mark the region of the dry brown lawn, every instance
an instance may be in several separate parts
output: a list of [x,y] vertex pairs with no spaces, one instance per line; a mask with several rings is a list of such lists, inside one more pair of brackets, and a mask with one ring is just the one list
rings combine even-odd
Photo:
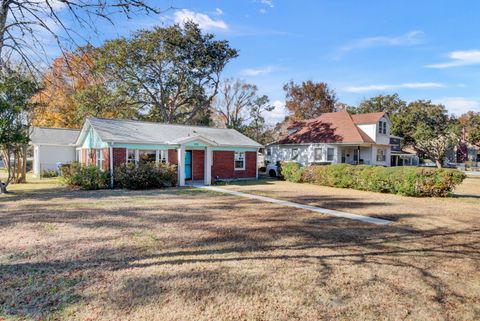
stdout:
[[0,197],[0,319],[119,320],[314,320],[323,319],[358,320],[480,320],[480,177],[466,181],[458,193],[466,196],[446,199],[420,199],[273,181],[225,186],[234,189],[394,220],[390,226],[379,226],[326,216],[303,210],[192,189],[174,189],[147,191],[74,191],[57,186],[53,180],[12,187],[12,194]]

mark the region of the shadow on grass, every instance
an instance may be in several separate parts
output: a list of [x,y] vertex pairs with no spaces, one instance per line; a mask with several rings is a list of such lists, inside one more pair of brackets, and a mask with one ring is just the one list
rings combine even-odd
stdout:
[[[300,263],[313,265],[321,284],[327,284],[333,277],[334,271],[343,266],[355,266],[376,271],[393,267],[418,275],[417,281],[434,294],[434,301],[442,305],[442,315],[448,316],[448,299],[469,302],[452,284],[431,271],[431,267],[449,260],[468,260],[480,265],[480,229],[475,227],[459,231],[439,229],[424,231],[393,226],[378,226],[314,214],[310,212],[273,205],[264,205],[267,209],[258,206],[258,201],[207,193],[197,189],[171,189],[148,191],[76,191],[65,189],[19,195],[4,199],[5,203],[33,200],[36,205],[18,203],[14,210],[0,211],[0,228],[9,229],[21,223],[53,223],[68,224],[92,230],[97,228],[112,229],[133,240],[128,244],[116,245],[111,241],[119,235],[100,235],[95,238],[78,237],[73,240],[56,242],[56,248],[76,251],[75,255],[62,259],[45,259],[34,254],[43,249],[44,245],[33,246],[31,255],[22,255],[22,248],[0,263],[0,314],[36,319],[48,317],[80,305],[105,299],[97,294],[86,295],[83,290],[87,287],[102,281],[104,273],[123,271],[129,275],[108,286],[107,303],[120,311],[126,311],[163,300],[174,295],[185,301],[207,301],[217,296],[241,297],[264,291],[259,282],[265,276],[253,274],[239,267],[244,262],[254,262],[255,266],[266,269],[277,263],[290,267]],[[361,286],[369,292],[371,282],[383,282],[392,292],[401,293],[401,287],[373,273],[376,279],[367,279]],[[352,199],[341,197],[330,200],[332,206],[351,206]],[[370,207],[388,205],[381,202],[368,202],[354,205]],[[93,245],[84,249],[75,248],[75,243],[89,242]],[[415,216],[413,213],[397,214],[396,219]],[[50,201],[58,198],[67,199],[67,205]],[[152,268],[168,267],[161,272],[152,273]],[[167,199],[180,200],[173,205],[168,205]],[[190,202],[203,198],[202,206]],[[149,272],[136,274],[131,271],[144,270]],[[151,242],[144,239],[148,235],[154,236]],[[422,294],[408,293],[413,296]]]

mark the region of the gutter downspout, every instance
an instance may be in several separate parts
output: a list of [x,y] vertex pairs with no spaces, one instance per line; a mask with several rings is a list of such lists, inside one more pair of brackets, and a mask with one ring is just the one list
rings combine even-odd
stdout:
[[113,150],[111,146],[111,144],[109,148],[109,152],[110,174],[110,188],[112,188],[113,190],[114,185],[113,168]]

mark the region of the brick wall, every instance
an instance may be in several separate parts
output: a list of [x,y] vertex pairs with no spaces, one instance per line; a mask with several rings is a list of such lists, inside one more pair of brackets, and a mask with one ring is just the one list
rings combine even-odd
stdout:
[[105,148],[102,150],[103,154],[103,170],[105,171],[109,171],[110,165],[110,157],[109,148]]
[[89,160],[88,164],[91,165],[95,165],[96,158],[95,149],[91,149],[89,155]]
[[113,161],[113,166],[115,169],[115,167],[125,163],[126,161],[126,148],[114,148],[112,149]]
[[223,179],[230,178],[256,178],[256,152],[246,152],[245,158],[245,170],[234,170],[234,151],[213,151],[213,157],[212,176],[214,177],[218,176]]
[[177,150],[175,149],[169,149],[168,152],[168,162],[171,164],[178,164],[178,159]]
[[88,157],[87,153],[87,149],[82,149],[82,158],[81,163],[85,165],[87,162]]
[[201,150],[192,150],[192,172],[193,180],[202,180],[204,179],[204,175],[205,167],[204,168],[205,161],[204,163],[205,157],[205,151]]

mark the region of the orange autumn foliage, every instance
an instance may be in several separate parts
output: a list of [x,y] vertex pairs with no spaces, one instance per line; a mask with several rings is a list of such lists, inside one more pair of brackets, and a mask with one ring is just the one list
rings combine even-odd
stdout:
[[74,94],[96,83],[92,71],[93,62],[89,50],[80,50],[75,52],[67,53],[53,61],[50,70],[43,75],[42,84],[42,90],[31,99],[39,105],[33,113],[32,125],[37,126],[67,128],[80,128],[83,123],[83,118],[78,116],[77,109],[73,98]]

